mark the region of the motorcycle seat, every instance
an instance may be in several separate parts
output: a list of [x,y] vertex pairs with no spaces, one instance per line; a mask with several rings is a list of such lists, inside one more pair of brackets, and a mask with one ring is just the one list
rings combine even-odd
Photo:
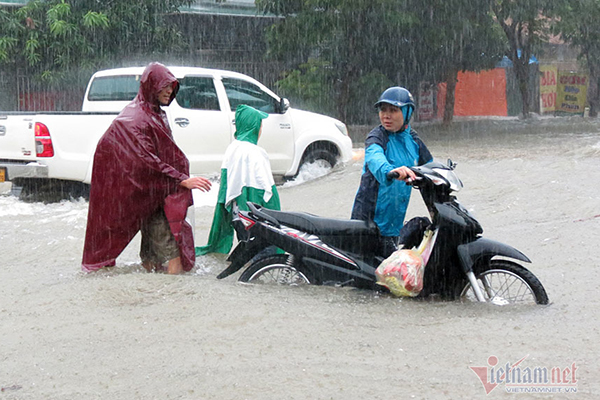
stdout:
[[339,236],[379,236],[379,230],[375,223],[370,221],[323,218],[312,214],[301,212],[288,212],[276,211],[263,208],[260,211],[274,218],[281,224],[312,234]]

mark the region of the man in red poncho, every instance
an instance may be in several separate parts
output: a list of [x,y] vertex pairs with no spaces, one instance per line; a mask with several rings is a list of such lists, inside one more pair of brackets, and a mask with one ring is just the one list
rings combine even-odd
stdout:
[[82,269],[87,272],[95,271],[106,266],[114,266],[116,259],[138,232],[142,230],[142,242],[140,254],[144,266],[147,270],[162,269],[162,264],[168,260],[167,272],[173,274],[191,270],[195,262],[195,257],[192,227],[185,220],[187,210],[193,203],[191,189],[209,190],[211,185],[207,179],[200,177],[189,177],[189,161],[174,141],[166,116],[160,106],[167,106],[173,101],[179,88],[179,83],[169,70],[160,63],[151,63],[144,71],[140,81],[140,88],[137,96],[116,118],[98,143],[94,158],[87,225],[82,265]]

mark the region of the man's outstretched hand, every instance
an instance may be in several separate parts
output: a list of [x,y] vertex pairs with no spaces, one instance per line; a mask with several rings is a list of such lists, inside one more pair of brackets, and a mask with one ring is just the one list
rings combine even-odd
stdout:
[[208,179],[201,177],[191,177],[179,183],[183,186],[191,190],[192,189],[198,189],[204,192],[208,192],[210,189],[212,184],[211,183]]

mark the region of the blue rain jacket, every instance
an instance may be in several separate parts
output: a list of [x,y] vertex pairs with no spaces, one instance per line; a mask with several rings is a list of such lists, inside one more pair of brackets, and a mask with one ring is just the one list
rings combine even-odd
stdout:
[[379,228],[382,236],[398,236],[403,225],[411,193],[412,187],[399,180],[388,181],[386,174],[396,168],[403,166],[416,166],[432,161],[433,157],[416,132],[408,126],[402,131],[394,133],[386,130],[380,125],[369,133],[365,142],[365,162],[359,188],[356,195],[351,218],[375,222]]

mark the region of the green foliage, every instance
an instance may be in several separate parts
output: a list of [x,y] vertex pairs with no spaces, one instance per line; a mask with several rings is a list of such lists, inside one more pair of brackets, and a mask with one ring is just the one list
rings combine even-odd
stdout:
[[553,27],[554,33],[560,34],[563,39],[572,44],[580,48],[580,56],[591,68],[597,70],[600,74],[600,26],[597,21],[600,21],[600,0],[568,0],[563,6],[560,13],[561,18],[556,21]]
[[379,123],[378,114],[374,108],[374,104],[384,90],[389,87],[396,84],[379,71],[374,70],[362,76],[351,86],[350,99],[348,106],[348,115],[351,116],[347,121],[351,123]]
[[279,94],[291,99],[297,106],[311,110],[330,114],[335,112],[335,108],[329,97],[324,95],[323,88],[329,86],[330,82],[333,78],[332,74],[327,74],[331,69],[327,62],[311,59],[306,63],[300,65],[297,69],[287,72],[284,77],[277,84]]
[[25,56],[28,61],[29,65],[34,65],[41,60],[41,56],[38,51],[40,45],[38,40],[34,37],[30,37],[27,41],[25,45]]
[[587,68],[589,73],[588,100],[590,107],[590,117],[597,117],[600,110],[600,27],[598,23],[600,19],[600,0],[566,0],[562,5],[560,12],[560,18],[555,20],[553,27],[553,32],[560,35],[566,41],[579,49],[579,58]]
[[83,25],[87,28],[93,28],[97,27],[101,29],[105,29],[109,27],[109,21],[108,16],[102,13],[93,11],[88,11],[83,17]]
[[[331,94],[327,89],[336,86],[337,76],[328,62],[312,59],[306,63],[301,65],[296,69],[286,72],[284,76],[277,84],[278,94],[289,98],[296,107],[330,115],[336,115],[339,99]],[[351,86],[348,100],[347,111],[348,116],[346,122],[351,123],[362,123],[376,120],[376,114],[372,107],[365,107],[365,103],[372,104],[382,91],[395,84],[379,71],[373,70],[363,75]]]
[[[383,76],[389,84],[402,85],[416,93],[420,81],[439,82],[445,80],[447,70],[478,70],[492,66],[503,56],[504,42],[489,12],[489,2],[482,0],[434,0],[426,2],[413,0],[257,0],[257,6],[265,12],[276,13],[287,16],[281,22],[272,26],[268,32],[269,57],[294,65],[294,73],[286,76],[286,80],[320,82],[321,97],[335,98],[335,115],[346,121],[363,118],[363,114],[356,112],[355,102],[371,104],[379,93],[367,98],[364,85],[374,76]],[[309,91],[295,93],[305,100],[317,104]],[[312,68],[306,68],[305,62],[313,58]]]
[[0,37],[0,63],[6,62],[8,60],[9,54],[9,53],[16,44],[17,43],[17,39],[12,37]]
[[522,99],[522,114],[527,118],[531,109],[529,87],[529,60],[533,54],[539,54],[543,42],[547,41],[550,31],[551,21],[555,18],[560,17],[560,10],[565,0],[493,0],[492,5],[492,10],[497,21],[507,38],[509,47],[508,56],[512,61],[519,85]]
[[[519,1],[509,0],[494,0],[492,3],[492,10],[497,21],[502,28],[507,38],[511,53],[516,55],[517,49],[522,50],[522,58],[528,62],[530,55],[540,50],[540,44],[547,41],[549,33],[550,19],[556,16],[556,12],[559,4],[564,0],[523,0]],[[517,61],[515,57],[513,62]]]
[[[390,0],[308,0],[304,1],[262,0],[256,4],[265,11],[288,14],[288,17],[271,27],[268,33],[269,50],[268,56],[298,66],[305,64],[311,58],[315,60],[311,68],[297,67],[294,75],[300,74],[310,81],[322,82],[320,97],[337,99],[328,108],[335,107],[335,115],[347,121],[350,101],[352,101],[352,87],[364,76],[375,70],[380,71],[391,78],[407,81],[406,77],[411,71],[402,71],[398,78],[398,65],[405,56],[411,44],[407,41],[402,41],[403,36],[409,37],[411,29],[417,22],[412,12],[404,3]],[[304,95],[310,94],[305,90]]]
[[26,67],[29,75],[37,76],[38,80],[47,84],[70,84],[81,87],[93,71],[112,64],[119,64],[122,60],[138,54],[149,55],[181,50],[186,45],[179,32],[173,27],[167,27],[162,17],[168,13],[175,12],[183,5],[189,5],[190,0],[146,0],[135,2],[124,0],[107,1],[85,0],[32,0],[22,7],[13,9],[0,9],[0,63],[14,70]]
[[488,1],[474,0],[467,2],[463,0],[435,0],[429,2],[420,9],[419,14],[420,22],[419,26],[421,34],[417,38],[420,51],[419,59],[421,64],[427,66],[421,70],[427,81],[434,82],[445,81],[449,72],[462,71],[476,71],[492,68],[503,56],[507,48],[506,41],[489,11]]

